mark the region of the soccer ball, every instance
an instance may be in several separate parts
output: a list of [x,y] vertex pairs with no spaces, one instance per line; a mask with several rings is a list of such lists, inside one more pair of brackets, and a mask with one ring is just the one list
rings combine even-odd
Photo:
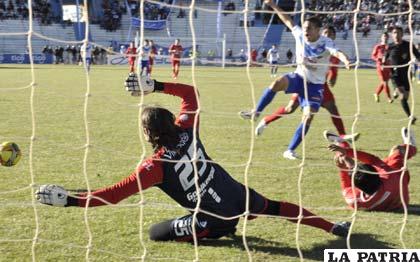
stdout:
[[21,157],[21,151],[16,143],[12,142],[5,142],[0,145],[0,164],[8,167],[16,165],[19,161]]

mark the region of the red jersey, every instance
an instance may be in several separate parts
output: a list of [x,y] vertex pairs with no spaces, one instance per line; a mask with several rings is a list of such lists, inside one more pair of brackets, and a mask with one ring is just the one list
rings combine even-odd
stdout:
[[125,53],[130,61],[134,61],[136,60],[137,48],[135,47],[131,48],[130,46],[126,51]]
[[[385,57],[386,57],[387,45],[383,44],[376,44],[374,48],[371,55],[371,59],[375,61],[376,61],[377,66],[384,64],[383,62]],[[387,65],[389,63],[384,63]]]
[[251,53],[251,60],[254,62],[258,61],[257,60],[258,52],[256,50],[252,50]]
[[[404,155],[399,151],[382,160],[375,156],[362,151],[357,151],[357,156],[358,160],[375,168],[380,178],[382,183],[379,189],[374,194],[369,195],[356,188],[355,189],[355,196],[351,186],[351,173],[344,171],[340,171],[341,181],[342,193],[349,207],[353,208],[356,200],[359,209],[373,210],[378,211],[387,211],[402,208],[402,203],[400,197],[400,181],[402,173],[400,170],[404,163]],[[405,171],[402,183],[404,201],[408,206],[409,200],[409,195],[408,186],[410,178],[409,172]],[[413,156],[416,152],[416,148],[411,146],[409,147],[409,158]],[[347,147],[346,152],[347,156],[354,158],[353,149]]]
[[177,45],[173,44],[169,47],[169,53],[171,54],[171,58],[174,59],[179,60],[179,58],[181,58],[183,50],[183,47],[181,45]]
[[340,61],[337,57],[333,56],[331,56],[330,59],[330,65],[329,70],[328,70],[326,79],[329,80],[335,80],[337,78],[338,70],[338,66],[337,66],[340,62]]

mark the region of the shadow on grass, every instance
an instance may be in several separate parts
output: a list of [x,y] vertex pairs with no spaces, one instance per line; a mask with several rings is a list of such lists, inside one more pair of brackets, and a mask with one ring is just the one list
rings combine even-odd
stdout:
[[[256,252],[260,252],[291,257],[299,258],[296,248],[287,247],[280,242],[262,239],[262,238],[251,236],[247,236],[247,242],[250,249]],[[323,253],[325,249],[342,249],[346,248],[346,239],[340,238],[330,240],[316,245],[309,249],[302,249],[304,258],[319,261],[323,261]],[[388,244],[377,239],[372,234],[352,234],[351,239],[351,247],[361,249],[388,249],[392,248]],[[238,248],[244,250],[244,248],[241,236],[233,236],[230,238],[224,238],[216,240],[206,240],[200,241],[200,245],[204,246],[223,247],[230,246],[234,248]]]
[[[409,204],[408,207],[408,215],[420,215],[420,205],[418,204]],[[398,210],[392,211],[392,213],[403,214],[404,212],[403,208]]]

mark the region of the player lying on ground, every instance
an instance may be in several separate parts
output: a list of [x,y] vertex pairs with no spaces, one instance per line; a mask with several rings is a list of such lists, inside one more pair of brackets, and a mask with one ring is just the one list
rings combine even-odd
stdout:
[[[195,208],[197,203],[197,194],[194,179],[194,169],[199,177],[201,202],[200,209],[220,216],[231,217],[244,214],[246,204],[246,187],[232,178],[221,166],[211,160],[199,138],[199,120],[195,113],[197,109],[196,95],[192,86],[182,84],[164,83],[151,80],[141,80],[143,89],[147,93],[152,91],[178,96],[182,99],[181,106],[181,112],[177,118],[169,111],[163,108],[155,107],[148,107],[144,109],[141,118],[145,138],[154,147],[154,154],[143,162],[132,174],[115,185],[92,192],[90,202],[85,194],[70,196],[64,188],[53,185],[42,185],[36,193],[37,200],[44,204],[56,206],[70,206],[89,207],[106,205],[105,201],[115,204],[139,191],[140,185],[143,191],[152,186],[158,187],[182,206],[190,210]],[[299,206],[287,202],[270,200],[248,187],[250,196],[249,208],[252,214],[262,214],[283,217],[295,223],[299,214]],[[150,239],[158,241],[176,240],[181,241],[192,241],[192,213],[182,217],[168,220],[152,226],[150,230]],[[198,238],[218,238],[235,232],[239,218],[231,220],[223,220],[199,211],[195,227]],[[332,234],[345,237],[348,233],[349,222],[341,222],[334,224],[303,209],[303,218],[301,223],[307,225],[321,229]],[[196,126],[196,143],[194,147],[194,126]],[[133,95],[138,95],[139,89],[135,88]],[[195,167],[192,163],[194,156],[197,160]]]
[[[337,49],[333,41],[329,38],[321,35],[320,32],[322,25],[321,21],[315,17],[311,17],[305,20],[302,28],[294,24],[290,16],[286,15],[272,0],[265,0],[264,2],[276,11],[277,14],[284,24],[291,30],[296,42],[296,56],[297,68],[295,72],[287,74],[276,79],[263,93],[258,102],[256,109],[249,111],[243,111],[239,114],[244,118],[251,118],[256,119],[267,105],[271,102],[277,92],[282,91],[286,93],[297,93],[300,105],[303,109],[303,117],[290,142],[287,150],[283,153],[283,157],[290,159],[297,159],[297,155],[294,150],[301,144],[303,134],[307,133],[314,115],[322,104],[325,79],[328,68],[329,60],[331,55],[335,56],[349,68],[349,62],[346,55]],[[304,80],[306,80],[307,92],[307,97],[305,97],[305,85]]]
[[391,69],[383,66],[388,66],[390,62],[386,60],[386,52],[388,48],[387,42],[389,37],[387,32],[383,32],[381,36],[381,43],[376,45],[373,50],[370,58],[376,62],[376,66],[377,72],[380,82],[380,83],[376,90],[374,94],[375,101],[378,102],[380,101],[379,96],[383,89],[388,97],[388,102],[391,103],[393,102],[390,92],[388,82],[390,78]]
[[[412,158],[416,153],[416,148],[414,134],[408,135],[405,126],[402,130],[403,144],[396,146],[392,148],[388,157],[382,160],[378,157],[362,151],[357,151],[357,159],[363,164],[357,164],[354,160],[355,156],[352,148],[338,136],[327,131],[324,132],[324,136],[329,142],[336,143],[329,145],[329,150],[336,153],[334,159],[337,165],[340,169],[340,173],[342,193],[346,202],[353,209],[357,200],[357,207],[361,209],[381,211],[389,211],[402,208],[403,206],[400,195],[400,180],[403,175],[402,185],[404,201],[408,206],[409,200],[409,195],[408,186],[410,178],[408,170],[403,173],[405,155],[408,154],[408,159]],[[356,163],[357,165],[357,172],[354,177],[355,192],[354,194],[351,185],[351,176]]]
[[[336,83],[339,60],[335,57],[331,55],[330,62],[330,66],[326,76],[326,82],[324,85],[324,97],[321,106],[325,108],[331,115],[331,119],[339,134],[343,139],[348,140],[357,139],[359,135],[358,133],[351,135],[346,135],[344,125],[339,113],[336,105],[334,96],[330,90]],[[261,135],[266,127],[271,123],[285,115],[293,113],[297,109],[299,105],[299,98],[298,94],[293,94],[291,99],[286,107],[281,107],[271,114],[263,118],[259,123],[256,128],[255,133],[257,136]],[[322,35],[328,37],[334,41],[336,37],[336,32],[334,26],[328,26],[323,29]]]

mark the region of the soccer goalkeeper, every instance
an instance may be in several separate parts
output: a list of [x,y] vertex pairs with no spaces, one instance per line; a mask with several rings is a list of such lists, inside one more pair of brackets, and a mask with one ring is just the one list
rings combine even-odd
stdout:
[[[299,158],[295,151],[302,141],[302,137],[307,133],[314,115],[319,109],[323,101],[324,85],[328,68],[330,56],[335,56],[349,68],[350,63],[346,55],[337,49],[333,41],[329,38],[321,35],[322,21],[316,17],[308,17],[303,24],[302,28],[294,24],[291,17],[285,14],[283,10],[276,5],[273,0],[265,0],[264,2],[272,8],[277,14],[282,22],[291,30],[296,42],[296,54],[297,68],[295,72],[284,75],[276,79],[269,87],[265,89],[258,102],[256,108],[250,111],[244,111],[240,112],[241,117],[245,119],[253,118],[255,120],[262,112],[267,105],[270,104],[277,92],[283,91],[288,94],[291,93],[297,93],[300,106],[303,108],[303,117],[292,138],[287,149],[283,154],[283,158],[294,160]],[[307,95],[305,95],[305,85],[307,88]]]
[[[389,211],[402,208],[401,191],[400,185],[402,182],[402,195],[407,206],[409,202],[409,195],[408,186],[410,178],[408,170],[404,171],[403,170],[406,153],[408,159],[412,158],[416,153],[416,148],[414,134],[408,135],[405,126],[402,131],[403,144],[396,146],[392,148],[388,157],[382,160],[378,157],[362,151],[357,151],[355,155],[353,150],[343,139],[336,135],[327,131],[324,132],[324,137],[330,142],[334,143],[329,146],[329,150],[336,153],[334,159],[337,165],[340,169],[340,174],[342,193],[346,202],[350,208],[354,208],[356,202],[359,209],[373,210],[378,211]],[[354,181],[355,187],[354,193],[351,184],[352,169],[357,165],[357,171],[354,176]],[[355,156],[362,164],[355,163]],[[401,182],[401,175],[403,177]]]
[[[164,83],[152,80],[142,79],[141,85],[143,93],[158,92],[182,98],[180,115],[176,117],[166,109],[158,107],[148,107],[143,110],[141,118],[144,134],[148,142],[153,146],[154,154],[137,167],[131,175],[114,185],[97,190],[89,196],[85,193],[74,196],[70,196],[64,188],[54,185],[42,185],[35,194],[39,202],[49,205],[66,207],[70,206],[89,207],[104,205],[108,202],[114,204],[138,192],[153,186],[158,187],[182,206],[190,210],[190,214],[153,225],[150,230],[150,239],[157,241],[191,241],[193,237],[192,232],[192,215],[191,210],[195,208],[198,200],[194,178],[195,171],[197,172],[200,191],[201,202],[195,226],[197,238],[218,238],[235,232],[239,218],[225,220],[206,214],[210,212],[225,217],[234,217],[244,213],[246,205],[246,187],[232,178],[221,166],[211,160],[199,138],[199,119],[197,113],[197,98],[193,87],[185,84]],[[249,187],[249,209],[252,214],[262,214],[283,217],[295,223],[299,214],[299,206],[288,202],[269,200]],[[339,222],[335,224],[315,215],[306,209],[302,209],[302,224],[308,225],[342,237],[347,236],[349,223],[345,222]],[[127,85],[134,96],[139,94],[139,86]],[[196,166],[192,163],[196,158]],[[194,126],[196,131],[194,135]]]

